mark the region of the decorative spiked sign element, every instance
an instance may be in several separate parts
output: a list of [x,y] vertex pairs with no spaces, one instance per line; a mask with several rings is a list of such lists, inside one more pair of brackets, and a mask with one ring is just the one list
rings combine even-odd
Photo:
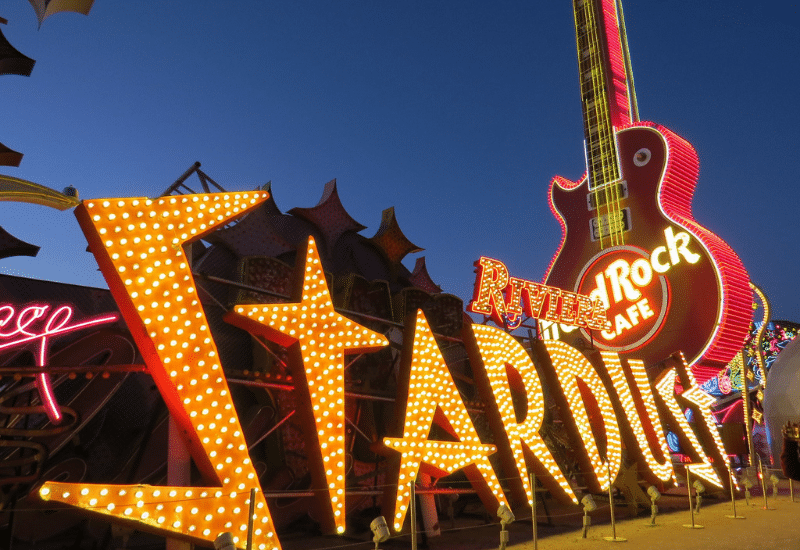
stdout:
[[316,206],[309,208],[292,208],[288,213],[304,219],[320,230],[324,240],[324,244],[330,253],[340,236],[347,232],[358,232],[366,228],[348,214],[340,200],[335,179],[325,185],[322,197]]
[[0,165],[8,166],[17,167],[19,166],[23,157],[23,154],[13,150],[4,145],[0,142]]
[[22,76],[30,76],[35,63],[35,61],[21,53],[9,43],[0,30],[0,75],[6,74],[10,74]]
[[415,245],[408,239],[400,228],[395,216],[394,207],[383,210],[381,224],[377,233],[369,240],[384,253],[391,265],[396,265],[408,254],[422,251],[423,249]]
[[93,5],[94,0],[28,0],[36,13],[39,25],[40,26],[45,19],[54,14],[67,11],[88,15]]

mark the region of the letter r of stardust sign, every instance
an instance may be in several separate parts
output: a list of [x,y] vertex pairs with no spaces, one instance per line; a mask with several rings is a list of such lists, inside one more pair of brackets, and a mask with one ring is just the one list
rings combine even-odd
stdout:
[[[527,475],[534,471],[555,497],[578,503],[565,466],[554,458],[540,434],[544,420],[544,383],[557,403],[566,434],[579,453],[581,475],[592,491],[606,490],[621,469],[623,447],[647,480],[667,484],[675,478],[661,422],[669,422],[691,460],[692,472],[718,487],[728,482],[725,454],[711,415],[708,401],[679,355],[653,380],[648,379],[641,361],[620,359],[613,351],[589,357],[559,341],[536,342],[533,355],[503,330],[481,325],[465,326],[463,335],[495,444],[484,443],[461,398],[424,314],[420,311],[408,320],[399,374],[395,431],[382,441],[387,455],[395,457],[393,494],[382,504],[396,531],[404,529],[411,487],[420,471],[439,478],[462,469],[490,511],[500,503],[523,504],[533,499]],[[253,548],[280,548],[268,505],[255,472],[183,246],[257,207],[269,196],[265,191],[83,201],[76,209],[77,217],[125,321],[168,408],[178,424],[204,483],[194,487],[45,482],[38,493],[45,500],[64,503],[130,526],[208,546],[222,532],[230,531],[238,548],[245,547],[251,489],[255,489]],[[310,239],[297,259],[297,291],[293,303],[235,306],[225,320],[286,347],[305,422],[312,486],[326,515],[321,521],[324,531],[344,533],[346,511],[344,355],[370,352],[387,346],[389,340],[334,311],[314,239]],[[511,397],[514,393],[524,395],[528,405],[524,420],[516,417]],[[601,312],[576,306],[575,315],[603,324]],[[434,423],[452,436],[447,442],[430,439]],[[697,433],[688,425],[682,411],[694,410]],[[675,396],[676,376],[685,390]]]

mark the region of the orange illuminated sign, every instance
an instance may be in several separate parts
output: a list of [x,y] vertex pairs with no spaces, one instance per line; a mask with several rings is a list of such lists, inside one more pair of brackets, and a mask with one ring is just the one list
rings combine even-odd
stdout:
[[[558,341],[535,341],[531,351],[502,330],[481,325],[465,326],[463,338],[492,430],[493,444],[485,442],[465,405],[423,312],[419,311],[408,323],[398,380],[395,429],[383,440],[385,454],[394,457],[396,483],[382,504],[396,531],[404,528],[413,483],[420,472],[439,477],[462,469],[487,507],[510,502],[489,456],[495,453],[513,475],[508,488],[516,503],[533,500],[527,468],[543,475],[547,487],[558,497],[577,502],[575,490],[542,437],[545,384],[559,405],[566,436],[573,439],[589,487],[606,489],[620,471],[622,448],[656,478],[667,482],[673,475],[663,437],[662,418],[680,427],[698,474],[715,483],[729,479],[716,470],[727,467],[721,442],[714,432],[709,399],[697,386],[683,362],[667,368],[657,381],[655,394],[640,362],[622,360],[613,352],[586,354]],[[64,503],[145,530],[209,546],[221,532],[231,532],[237,548],[245,545],[251,489],[255,489],[253,543],[260,550],[280,547],[218,355],[183,247],[256,207],[268,197],[264,192],[249,192],[83,201],[75,213],[121,312],[204,480],[193,487],[47,482],[38,491],[44,500]],[[344,354],[376,351],[389,344],[386,338],[337,313],[333,306],[313,237],[298,257],[297,289],[293,303],[237,305],[225,319],[287,348],[305,423],[314,490],[328,517],[321,522],[325,529],[345,530],[346,504]],[[682,415],[679,403],[688,404],[704,422],[702,431],[695,436]],[[604,317],[595,305],[590,310],[576,297],[574,317],[597,323]],[[514,393],[524,395],[528,405],[525,415],[515,410]],[[537,287],[513,282],[534,304]],[[561,303],[561,319],[572,302],[561,297],[551,303]],[[674,396],[676,373],[686,391]],[[432,437],[434,425],[448,436],[443,441]],[[487,290],[496,299],[503,278]],[[502,274],[498,264],[487,264],[498,276]]]
[[331,505],[335,528],[340,534],[345,531],[345,447],[344,352],[359,351],[364,352],[375,351],[389,344],[388,339],[336,313],[331,300],[315,241],[309,238],[302,274],[296,276],[303,286],[298,290],[299,302],[286,304],[242,305],[234,307],[234,311],[226,316],[227,321],[254,334],[262,335],[294,351],[293,357],[298,365],[293,367],[294,379],[307,412],[311,411],[308,425],[313,425],[317,429],[306,431],[306,443],[311,455],[314,488],[326,496]]
[[[383,442],[388,448],[401,454],[401,461],[398,478],[397,498],[393,502],[394,529],[398,531],[402,529],[411,494],[410,487],[415,482],[421,467],[439,478],[463,469],[478,492],[487,508],[494,509],[500,504],[507,504],[501,486],[488,457],[495,452],[495,446],[483,444],[467,411],[423,313],[420,309],[417,313],[410,357],[410,363],[403,368],[400,376],[407,379],[407,399],[400,399],[396,403],[400,418],[404,418],[401,437],[386,437]],[[434,422],[453,437],[457,442],[432,440],[429,436]]]

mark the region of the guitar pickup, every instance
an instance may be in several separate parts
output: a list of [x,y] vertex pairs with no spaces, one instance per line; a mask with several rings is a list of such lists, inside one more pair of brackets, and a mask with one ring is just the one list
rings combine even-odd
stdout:
[[605,205],[609,202],[627,198],[628,195],[627,182],[623,180],[615,184],[593,189],[587,196],[587,207],[589,211],[594,210]]
[[619,234],[630,230],[631,226],[630,211],[629,207],[624,209],[590,219],[590,236],[592,241],[596,241],[600,239],[609,237],[612,233]]

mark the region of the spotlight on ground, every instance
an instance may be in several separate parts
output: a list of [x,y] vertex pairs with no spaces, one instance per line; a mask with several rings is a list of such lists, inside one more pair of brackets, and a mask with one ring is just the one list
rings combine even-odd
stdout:
[[588,513],[597,509],[597,506],[593,499],[592,494],[587,494],[581,499],[581,503],[584,509],[583,524],[583,528],[582,537],[587,539],[588,529],[589,525],[591,525],[591,519]]
[[500,543],[499,550],[505,550],[509,540],[509,533],[506,528],[506,526],[515,521],[515,517],[512,511],[505,504],[501,504],[498,508],[497,515],[501,522]]
[[702,497],[703,494],[706,490],[705,486],[698,480],[695,480],[692,484],[695,490],[696,496],[696,500],[695,512],[699,514],[700,512]]
[[370,528],[373,533],[373,540],[375,544],[375,550],[379,550],[379,544],[389,539],[390,533],[384,516],[379,516],[370,523]]
[[778,493],[778,489],[779,479],[775,474],[771,474],[770,477],[770,481],[772,485],[773,489],[773,498],[777,498]]
[[652,485],[647,488],[647,493],[651,500],[651,524],[649,525],[655,526],[655,522],[658,511],[658,507],[656,503],[659,499],[661,495],[657,488]]
[[743,484],[745,488],[745,495],[746,503],[749,507],[750,503],[750,499],[751,495],[750,490],[753,486],[753,484],[752,480],[748,477],[744,477],[743,482]]
[[235,543],[234,545],[232,533],[228,532],[223,532],[215,539],[213,545],[215,550],[236,550]]

